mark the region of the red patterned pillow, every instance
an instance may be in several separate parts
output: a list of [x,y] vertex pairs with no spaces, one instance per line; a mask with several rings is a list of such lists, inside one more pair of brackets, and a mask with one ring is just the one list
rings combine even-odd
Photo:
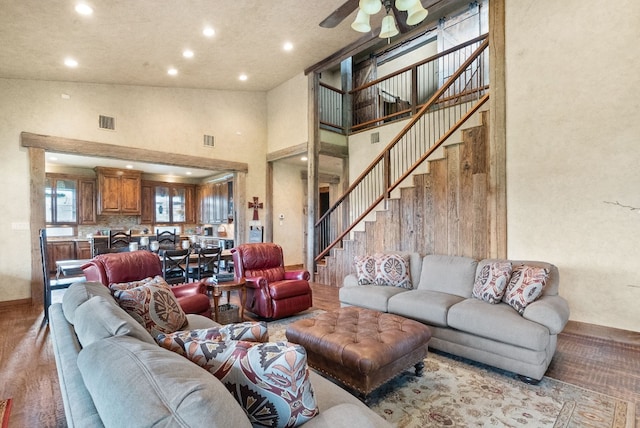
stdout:
[[541,295],[547,280],[549,273],[548,269],[544,268],[524,265],[513,267],[512,275],[502,300],[510,305],[522,315],[527,305],[534,301]]
[[475,281],[472,295],[476,298],[483,300],[489,303],[496,304],[500,302],[506,290],[506,288],[512,274],[512,267],[511,262],[494,262],[485,264],[478,274]]
[[376,262],[375,257],[371,256],[356,256],[354,259],[357,278],[358,278],[358,285],[364,285],[375,284],[376,272]]
[[378,285],[394,286],[398,287],[412,289],[412,286],[409,269],[409,256],[391,253],[392,254],[376,254],[374,255],[376,262],[376,273],[374,283]]
[[155,280],[162,277],[156,277],[153,281],[128,289],[120,289],[115,288],[113,292],[114,297],[120,306],[145,328],[154,337],[163,333],[172,333],[181,329],[187,324],[187,320],[186,315],[178,303],[168,284],[163,280]]
[[318,409],[309,377],[305,350],[302,346],[286,342],[257,343],[242,341],[221,341],[193,338],[182,344],[185,356],[217,377],[227,388],[243,408],[253,426],[278,427],[296,427],[305,423],[318,414]]

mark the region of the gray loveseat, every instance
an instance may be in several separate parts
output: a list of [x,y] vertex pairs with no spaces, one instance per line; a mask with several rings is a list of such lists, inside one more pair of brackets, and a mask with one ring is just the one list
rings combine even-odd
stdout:
[[559,275],[557,267],[547,262],[511,260],[513,265],[524,264],[549,269],[549,275],[542,295],[526,307],[522,315],[506,303],[492,304],[472,297],[475,278],[484,265],[497,260],[483,260],[479,262],[467,257],[428,255],[423,258],[418,253],[409,253],[410,268],[413,289],[378,285],[359,285],[355,274],[346,276],[338,295],[342,306],[354,305],[396,314],[420,321],[429,326],[432,333],[429,347],[516,373],[533,382],[540,380],[544,375],[556,350],[558,333],[562,331],[569,318],[569,308],[565,299],[558,295]]
[[[174,427],[251,427],[244,411],[221,382],[207,371],[178,354],[160,347],[143,327],[117,305],[106,286],[95,282],[80,282],[72,285],[65,293],[62,303],[53,304],[50,308],[50,328],[67,423],[69,427]],[[320,413],[303,426],[308,427],[390,427],[388,423],[347,392],[311,371],[310,378]],[[200,315],[188,315],[188,329],[216,327],[217,323]]]

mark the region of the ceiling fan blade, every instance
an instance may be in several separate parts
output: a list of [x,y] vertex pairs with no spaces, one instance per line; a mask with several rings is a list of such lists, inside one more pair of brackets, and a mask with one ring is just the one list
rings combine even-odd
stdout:
[[339,7],[320,23],[320,27],[327,28],[333,28],[340,24],[340,23],[354,11],[358,8],[359,0],[348,0]]

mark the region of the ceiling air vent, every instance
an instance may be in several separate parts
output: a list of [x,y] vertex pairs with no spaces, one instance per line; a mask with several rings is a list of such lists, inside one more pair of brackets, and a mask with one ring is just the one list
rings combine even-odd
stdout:
[[379,132],[375,132],[371,134],[371,144],[375,144],[380,142],[380,139]]
[[213,140],[215,140],[214,136],[205,134],[203,140],[203,142],[204,146],[209,147],[214,147],[215,141]]
[[99,128],[102,129],[111,130],[115,130],[115,119],[116,118],[107,116],[101,115],[99,115]]

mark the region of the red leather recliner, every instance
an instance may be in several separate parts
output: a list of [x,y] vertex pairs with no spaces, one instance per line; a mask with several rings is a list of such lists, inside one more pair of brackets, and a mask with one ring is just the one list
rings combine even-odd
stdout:
[[289,316],[312,307],[312,291],[309,284],[310,274],[307,270],[285,271],[282,248],[278,245],[273,243],[251,243],[241,245],[231,250],[233,257],[236,277],[245,277],[246,282],[247,298],[245,308],[258,316],[270,319],[277,319]]
[[[162,264],[157,254],[147,251],[141,250],[139,251],[101,254],[96,256],[82,267],[87,280],[100,282],[106,286],[113,283],[120,283],[140,280],[149,277],[162,276]],[[211,306],[209,298],[206,293],[206,285],[202,282],[188,283],[172,286],[172,290],[184,312],[188,314],[198,314],[211,318]]]

